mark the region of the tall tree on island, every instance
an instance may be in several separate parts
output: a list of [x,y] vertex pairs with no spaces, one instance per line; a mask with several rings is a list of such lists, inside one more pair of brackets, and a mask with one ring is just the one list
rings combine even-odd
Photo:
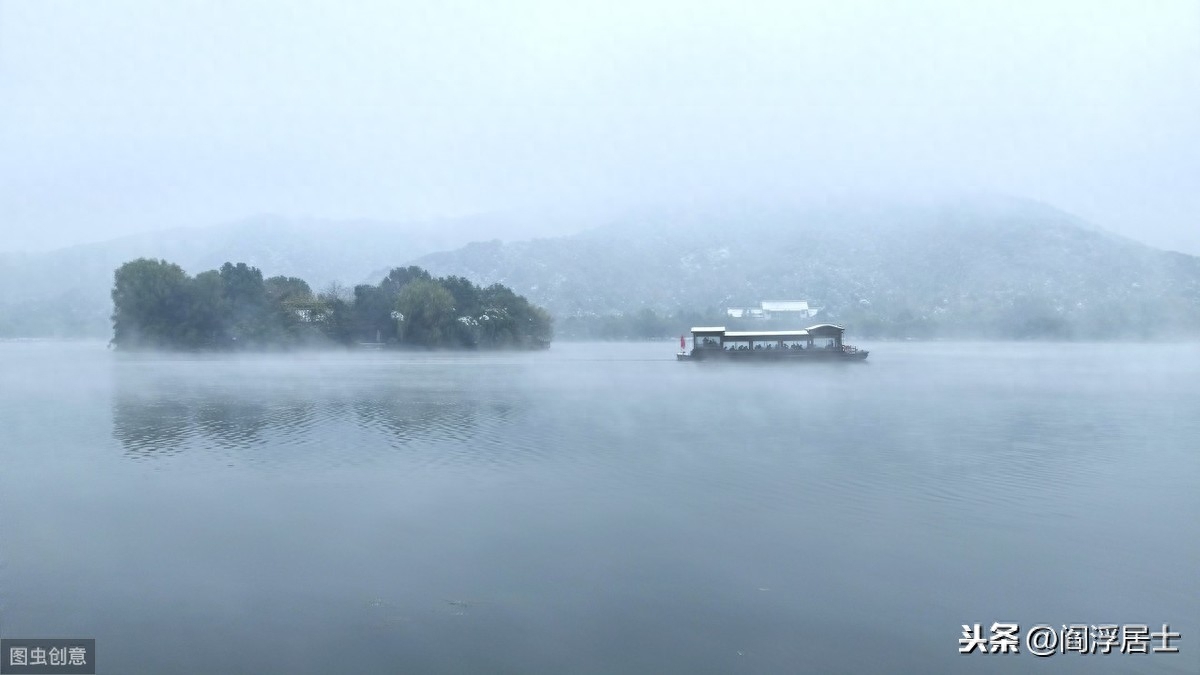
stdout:
[[454,327],[456,321],[454,297],[451,293],[435,281],[424,279],[408,282],[400,291],[395,306],[400,337],[404,343],[417,346],[434,347],[448,346],[452,338],[456,337]]
[[176,345],[191,346],[195,337],[189,326],[190,290],[190,279],[181,267],[163,260],[154,260],[142,258],[126,263],[114,272],[113,305],[114,345],[126,347],[162,347]]
[[272,327],[266,317],[268,302],[265,285],[261,271],[244,263],[235,264],[227,262],[219,269],[219,275],[223,285],[223,295],[228,311],[225,324],[226,332],[232,340],[251,344],[271,338]]

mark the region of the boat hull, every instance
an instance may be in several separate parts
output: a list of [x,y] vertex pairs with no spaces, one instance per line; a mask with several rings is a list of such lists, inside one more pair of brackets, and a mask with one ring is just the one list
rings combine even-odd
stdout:
[[738,350],[734,351],[711,349],[695,349],[690,352],[678,352],[676,356],[678,361],[756,362],[833,362],[866,361],[869,350],[841,351],[817,349],[805,350]]

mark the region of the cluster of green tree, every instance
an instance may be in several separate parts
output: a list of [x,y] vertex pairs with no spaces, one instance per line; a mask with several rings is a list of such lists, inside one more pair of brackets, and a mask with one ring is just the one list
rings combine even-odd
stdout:
[[180,266],[162,260],[140,259],[126,263],[116,270],[113,291],[113,344],[119,347],[185,348],[284,347],[338,343],[371,342],[437,348],[534,348],[548,346],[552,336],[552,321],[547,313],[498,283],[482,289],[462,277],[435,278],[419,267],[395,268],[377,285],[358,285],[351,294],[336,286],[316,294],[301,278],[278,276],[264,279],[260,270],[242,263],[226,263],[219,269],[188,276]]

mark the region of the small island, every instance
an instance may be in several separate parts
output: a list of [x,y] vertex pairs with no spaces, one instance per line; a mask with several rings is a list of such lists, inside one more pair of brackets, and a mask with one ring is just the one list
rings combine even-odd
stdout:
[[548,347],[553,333],[551,315],[500,283],[481,288],[465,278],[454,276],[434,278],[426,270],[413,266],[392,269],[377,285],[361,284],[350,290],[335,284],[316,294],[302,278],[279,276],[264,279],[261,270],[243,263],[225,263],[221,268],[189,276],[180,266],[167,261],[142,258],[122,264],[114,273],[112,346],[121,349],[265,349],[365,344],[374,346],[437,349],[538,349]]

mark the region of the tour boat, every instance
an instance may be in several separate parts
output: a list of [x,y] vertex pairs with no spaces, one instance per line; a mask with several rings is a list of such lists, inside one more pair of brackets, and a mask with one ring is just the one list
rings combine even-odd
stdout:
[[686,335],[680,338],[680,350],[676,355],[678,360],[753,360],[776,361],[861,361],[867,359],[868,351],[843,343],[844,327],[832,324],[820,324],[799,330],[767,331],[729,331],[724,327],[692,327],[692,349],[688,352]]

